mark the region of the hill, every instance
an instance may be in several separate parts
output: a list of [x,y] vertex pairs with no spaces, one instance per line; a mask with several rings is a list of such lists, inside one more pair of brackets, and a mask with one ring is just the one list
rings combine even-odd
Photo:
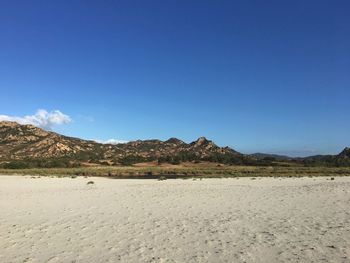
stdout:
[[301,159],[304,164],[310,166],[333,166],[337,167],[346,166],[350,166],[350,148],[346,147],[344,150],[337,155],[320,155],[312,156]]
[[32,163],[37,161],[37,166],[52,166],[53,160],[57,166],[58,161],[73,165],[83,162],[111,164],[118,165],[125,165],[139,162],[150,161],[177,163],[184,161],[206,161],[224,163],[240,164],[252,161],[254,160],[228,147],[219,147],[213,142],[202,137],[195,141],[188,144],[176,138],[171,138],[165,141],[157,140],[139,140],[121,144],[103,144],[92,141],[65,136],[30,125],[21,125],[16,122],[0,122],[0,161],[4,162],[30,160]]
[[171,138],[165,141],[157,140],[138,140],[114,145],[112,144],[103,144],[93,141],[70,137],[53,132],[44,130],[32,125],[23,125],[13,122],[2,121],[0,124],[0,167],[11,168],[46,167],[69,167],[92,164],[115,165],[128,165],[145,162],[152,162],[176,164],[183,162],[199,162],[203,161],[216,163],[229,164],[238,164],[268,166],[288,165],[295,164],[309,166],[328,166],[332,167],[343,166],[350,166],[350,148],[345,148],[339,155],[322,155],[303,158],[292,158],[283,156],[260,153],[249,155],[242,154],[228,147],[219,147],[214,142],[202,137],[190,143],[186,143],[176,138]]

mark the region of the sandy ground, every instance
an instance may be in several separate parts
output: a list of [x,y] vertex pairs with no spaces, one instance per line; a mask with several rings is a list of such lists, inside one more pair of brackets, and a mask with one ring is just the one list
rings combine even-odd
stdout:
[[[29,177],[9,176],[0,176],[0,262],[350,262],[350,178],[338,177],[333,181],[328,178],[301,178],[297,179],[261,178],[220,179],[188,180],[121,180],[102,178],[45,178],[33,179]],[[95,185],[86,185],[89,180],[94,180]]]

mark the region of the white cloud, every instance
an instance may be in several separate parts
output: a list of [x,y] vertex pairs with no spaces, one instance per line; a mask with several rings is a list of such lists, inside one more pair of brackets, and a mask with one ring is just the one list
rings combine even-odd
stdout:
[[34,115],[27,115],[23,117],[15,116],[4,115],[0,115],[0,121],[11,121],[16,122],[20,124],[31,124],[44,129],[51,130],[54,125],[57,125],[66,124],[72,121],[70,117],[69,116],[64,114],[58,110],[56,110],[49,112],[48,111],[43,109],[39,109]]
[[129,142],[125,140],[113,139],[109,139],[107,140],[94,140],[95,142],[105,144],[113,144],[113,145],[122,143],[126,143]]

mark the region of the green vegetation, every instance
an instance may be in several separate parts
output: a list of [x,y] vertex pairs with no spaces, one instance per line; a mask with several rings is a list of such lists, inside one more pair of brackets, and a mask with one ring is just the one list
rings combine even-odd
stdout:
[[167,179],[165,176],[161,176],[157,179],[160,181],[163,181]]
[[70,168],[38,168],[16,169],[0,169],[0,174],[10,175],[15,174],[42,176],[98,176],[118,178],[158,178],[162,177],[169,178],[175,178],[179,177],[186,178],[199,177],[203,178],[220,177],[303,177],[326,176],[350,176],[350,167],[326,167],[282,166],[229,166],[225,165],[217,166],[210,165],[206,166],[198,165],[191,167],[165,167],[161,166],[147,167],[119,166],[76,167]]
[[76,161],[70,161],[72,160],[68,157],[62,157],[60,158],[51,158],[35,159],[13,160],[15,161],[4,162],[0,164],[0,168],[7,169],[19,169],[40,168],[68,168],[79,167],[80,163]]
[[231,165],[241,165],[264,166],[274,166],[275,164],[274,160],[256,160],[243,155],[238,155],[218,153],[212,153],[204,157],[199,156],[194,153],[188,152],[180,152],[179,154],[173,155],[169,155],[163,156],[158,158],[158,164],[169,163],[174,165],[183,163],[184,162],[193,162],[198,163],[204,161],[215,163]]
[[326,155],[324,156],[318,156],[305,158],[302,162],[305,166],[310,166],[317,167],[321,166],[332,167],[350,167],[350,159],[348,158],[340,158],[337,156]]
[[153,161],[155,160],[154,158],[144,157],[136,155],[128,155],[124,157],[119,159],[114,162],[115,164],[119,164],[118,163],[124,166],[127,166],[132,165],[138,163]]
[[127,156],[112,160],[109,162],[90,155],[90,159],[83,159],[88,157],[85,154],[79,155],[79,158],[69,156],[65,157],[47,158],[29,158],[21,160],[13,160],[0,163],[0,169],[22,169],[45,168],[76,168],[81,166],[81,162],[86,162],[98,164],[104,166],[131,166],[138,163],[157,161],[159,165],[166,164],[178,165],[184,162],[190,162],[199,163],[203,161],[229,165],[265,166],[279,166],[288,165],[288,164],[262,160],[254,160],[250,158],[246,158],[243,156],[236,156],[214,153],[203,158],[191,153],[186,152],[171,156],[169,155],[157,158],[153,157],[146,157],[135,155],[127,155]]

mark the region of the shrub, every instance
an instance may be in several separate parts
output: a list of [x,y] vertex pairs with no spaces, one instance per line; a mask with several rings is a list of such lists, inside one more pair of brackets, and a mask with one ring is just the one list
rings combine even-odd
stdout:
[[17,161],[11,161],[13,162],[6,163],[2,165],[3,168],[8,169],[23,169],[30,168],[29,164],[25,162]]

